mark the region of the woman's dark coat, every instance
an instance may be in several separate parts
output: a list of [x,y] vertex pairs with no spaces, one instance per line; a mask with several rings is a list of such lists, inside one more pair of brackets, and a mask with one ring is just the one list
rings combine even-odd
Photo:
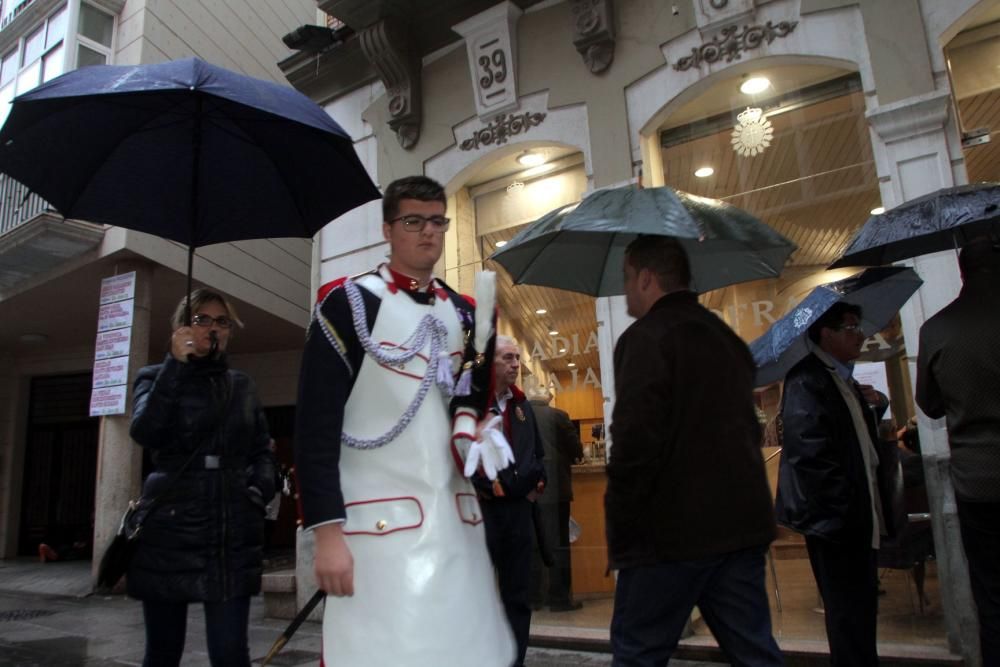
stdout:
[[[182,364],[169,355],[164,363],[141,369],[135,382],[131,437],[152,453],[155,470],[144,482],[143,499],[152,499],[168,489],[146,520],[139,537],[139,546],[127,575],[128,595],[145,600],[214,601],[256,594],[260,591],[265,503],[275,492],[274,459],[269,447],[269,434],[252,379],[239,371],[228,370],[224,359],[197,359]],[[205,455],[222,456],[220,469],[206,469]],[[176,472],[198,447],[202,450],[174,483]]]
[[[812,353],[791,369],[785,380],[781,413],[782,423],[782,449],[776,503],[776,514],[779,523],[802,533],[840,542],[872,539],[871,499],[858,437],[847,405],[825,363]],[[875,414],[866,408],[864,412],[872,443],[878,442]],[[866,404],[863,397],[858,393],[862,405]]]

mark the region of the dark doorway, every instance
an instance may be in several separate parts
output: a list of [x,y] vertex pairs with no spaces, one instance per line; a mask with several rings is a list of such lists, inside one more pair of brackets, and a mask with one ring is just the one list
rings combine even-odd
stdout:
[[[293,467],[293,443],[295,416],[295,406],[281,406],[264,408],[271,436],[275,442],[276,449],[275,453],[279,469],[286,472]],[[277,552],[294,552],[298,512],[295,498],[294,477],[291,481],[291,496],[281,496],[277,521],[269,521],[266,546],[273,556]]]
[[39,544],[44,542],[63,554],[84,558],[91,557],[97,459],[99,419],[88,417],[92,376],[89,372],[81,374],[34,378],[31,382],[23,484],[18,555],[37,556]]

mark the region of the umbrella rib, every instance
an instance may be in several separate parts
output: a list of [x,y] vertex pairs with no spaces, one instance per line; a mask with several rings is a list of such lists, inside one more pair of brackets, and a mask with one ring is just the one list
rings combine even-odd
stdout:
[[611,249],[614,247],[614,243],[619,233],[617,231],[612,233],[605,256],[602,268],[598,275],[598,282],[595,294],[596,298],[601,295],[601,289],[604,283],[604,279],[607,273]]

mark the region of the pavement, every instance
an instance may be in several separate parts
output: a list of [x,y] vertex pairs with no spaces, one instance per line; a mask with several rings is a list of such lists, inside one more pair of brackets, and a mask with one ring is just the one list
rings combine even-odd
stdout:
[[[73,561],[42,564],[32,559],[0,560],[0,666],[27,667],[141,665],[144,651],[144,630],[140,603],[122,596],[90,596],[90,561]],[[574,651],[531,647],[526,662],[526,667],[603,667],[611,665],[611,657],[606,653]],[[320,624],[305,623],[271,665],[317,665],[320,653]],[[249,632],[251,660],[257,665],[286,625],[287,621],[265,618],[263,600],[258,596],[252,601]],[[205,642],[203,613],[200,605],[191,605],[183,665],[195,667],[209,665]],[[673,660],[670,665],[677,667],[719,667],[721,663]]]

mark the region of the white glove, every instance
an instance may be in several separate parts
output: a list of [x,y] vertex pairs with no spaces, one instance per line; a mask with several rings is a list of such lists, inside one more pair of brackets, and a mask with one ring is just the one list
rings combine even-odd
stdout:
[[495,480],[498,472],[506,468],[515,461],[511,448],[498,425],[502,422],[502,416],[494,415],[480,427],[478,440],[472,442],[465,460],[464,475],[471,478],[481,466],[488,479]]

